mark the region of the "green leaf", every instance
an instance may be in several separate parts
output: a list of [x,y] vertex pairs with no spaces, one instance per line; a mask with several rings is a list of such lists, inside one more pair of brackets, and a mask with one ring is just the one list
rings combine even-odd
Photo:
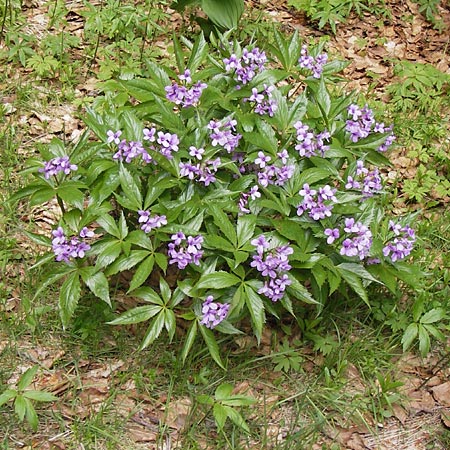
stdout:
[[122,189],[128,200],[133,207],[133,210],[136,211],[142,209],[142,203],[143,201],[141,192],[139,187],[137,183],[134,178],[128,170],[121,163],[119,171],[119,176],[120,182]]
[[23,390],[30,385],[37,372],[39,368],[40,367],[36,365],[26,370],[23,375],[22,374],[17,385],[18,390],[21,391]]
[[119,239],[123,240],[127,237],[128,233],[128,228],[123,211],[122,210],[119,218],[118,227],[120,235],[119,234]]
[[147,234],[143,231],[141,230],[134,230],[128,234],[126,238],[126,242],[137,245],[143,248],[148,250],[153,251],[153,245],[151,240]]
[[216,225],[233,245],[236,246],[237,242],[237,237],[234,225],[231,222],[228,217],[217,204],[211,203],[209,206],[209,210],[211,214],[212,214],[214,218],[214,222]]
[[154,342],[160,335],[165,323],[165,316],[164,311],[161,311],[152,322],[149,326],[146,333],[140,346],[140,350],[144,349]]
[[347,283],[358,295],[370,308],[370,305],[367,294],[366,289],[365,289],[359,276],[352,272],[343,268],[336,266],[339,272],[342,277]]
[[135,324],[147,321],[153,317],[161,311],[162,307],[158,305],[146,305],[142,306],[139,306],[127,311],[122,314],[117,318],[107,323],[113,325],[124,325]]
[[40,402],[50,402],[57,401],[59,397],[57,397],[52,394],[48,392],[35,390],[26,390],[28,391],[24,391],[23,396],[28,399]]
[[235,275],[227,272],[221,271],[208,274],[202,276],[199,281],[195,287],[197,289],[221,289],[229,287],[237,284],[241,282],[241,279]]
[[96,269],[101,269],[109,265],[114,262],[118,258],[121,253],[122,249],[122,245],[120,241],[114,241],[107,241],[100,243],[103,245],[98,246],[101,250],[97,257],[96,264]]
[[429,353],[431,344],[430,342],[430,338],[429,334],[427,330],[422,324],[418,324],[418,330],[419,346],[419,350],[422,356],[426,356]]
[[361,264],[353,263],[342,263],[337,266],[340,270],[344,270],[358,276],[358,277],[381,284],[383,284],[382,283],[371,275]]
[[61,198],[65,202],[69,205],[72,205],[81,210],[83,209],[84,203],[84,193],[78,189],[72,186],[68,185],[61,184],[56,190],[57,196]]
[[39,245],[45,246],[48,247],[52,246],[51,239],[41,234],[32,233],[24,230],[23,232],[30,240]]
[[120,239],[120,232],[118,227],[112,216],[109,215],[109,214],[105,214],[103,215],[97,219],[97,223],[109,234],[119,239]]
[[169,286],[162,276],[161,278],[160,276],[159,283],[159,284],[161,296],[165,304],[166,304],[170,301],[172,294],[171,290]]
[[33,431],[37,431],[39,422],[38,419],[37,414],[34,407],[32,403],[28,398],[24,398],[25,404],[26,404],[25,415],[27,421]]
[[203,33],[200,33],[197,38],[190,52],[190,56],[188,61],[187,66],[190,70],[193,75],[196,70],[204,60],[208,53],[208,45],[205,40]]
[[255,336],[259,344],[260,341],[263,327],[266,319],[265,315],[265,311],[263,302],[260,296],[247,284],[244,284],[244,290],[245,294],[244,298],[252,320],[252,324]]
[[247,424],[239,412],[229,406],[224,406],[226,407],[228,416],[233,423],[237,426],[244,430],[245,432],[250,433],[250,430]]
[[142,285],[149,277],[152,272],[154,265],[155,260],[154,255],[150,255],[145,259],[141,263],[136,270],[130,283],[130,286],[127,293],[133,291]]
[[215,235],[205,235],[204,247],[208,248],[217,249],[229,252],[234,252],[236,247],[223,237]]
[[7,389],[0,395],[0,407],[2,406],[11,400],[15,398],[18,394],[17,390]]
[[112,306],[109,294],[109,284],[107,279],[103,272],[91,273],[87,274],[81,270],[81,275],[84,282],[95,296],[96,296],[102,300],[111,307]]
[[147,302],[155,304],[162,306],[164,305],[164,303],[161,298],[151,287],[145,286],[140,288],[133,292],[133,296],[140,298]]
[[444,318],[446,314],[444,309],[440,308],[434,308],[426,313],[421,317],[420,322],[422,324],[430,324],[435,323],[440,321]]
[[237,27],[240,18],[244,10],[244,0],[229,0],[225,1],[221,0],[201,0],[202,9],[211,21],[220,28],[230,30]]
[[237,243],[239,248],[241,248],[249,241],[253,238],[255,228],[256,224],[256,216],[248,214],[249,215],[244,215],[239,217],[237,223]]
[[288,274],[290,281],[291,279],[291,284],[287,288],[287,292],[295,298],[309,304],[319,304],[319,302],[313,298],[310,292],[291,274]]
[[161,253],[156,252],[154,255],[156,263],[164,273],[166,272],[168,265],[168,260],[167,256]]
[[198,323],[195,319],[191,325],[187,333],[181,354],[181,360],[183,364],[184,364],[187,357],[192,347],[194,342],[197,335],[198,327]]
[[115,261],[105,272],[107,276],[113,275],[119,272],[122,272],[130,269],[136,265],[149,255],[152,254],[147,250],[132,250],[127,257],[125,254]]
[[60,290],[59,301],[60,316],[64,327],[68,327],[67,326],[70,320],[73,315],[76,308],[81,295],[81,286],[78,272],[72,272],[66,279],[62,285]]
[[15,399],[14,406],[15,411],[18,417],[20,422],[23,422],[26,413],[27,407],[27,403],[25,398],[21,395],[17,395]]
[[174,312],[170,309],[166,309],[165,311],[164,309],[164,325],[168,333],[169,337],[169,342],[172,342],[176,329],[176,317]]
[[199,326],[200,330],[209,352],[213,359],[221,368],[225,370],[225,367],[220,356],[220,351],[214,335],[212,331],[204,326]]
[[213,409],[213,413],[216,424],[219,431],[223,429],[225,424],[228,417],[228,408],[227,408],[219,403],[215,403]]
[[403,351],[405,352],[409,349],[412,344],[412,343],[418,334],[418,324],[416,323],[411,323],[406,329],[403,335],[401,342],[403,346]]

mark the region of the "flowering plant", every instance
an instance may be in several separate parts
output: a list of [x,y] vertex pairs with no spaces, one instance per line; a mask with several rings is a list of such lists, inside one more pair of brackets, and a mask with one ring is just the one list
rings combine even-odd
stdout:
[[199,331],[216,363],[223,365],[214,331],[229,334],[241,333],[249,325],[259,341],[267,315],[298,314],[302,303],[315,305],[320,311],[329,299],[345,298],[351,289],[368,304],[367,285],[377,283],[397,293],[399,279],[412,285],[417,282],[417,272],[407,259],[415,241],[414,231],[405,223],[385,216],[383,179],[377,166],[390,164],[385,153],[395,138],[391,128],[376,120],[372,111],[336,89],[336,75],[346,64],[328,59],[325,53],[302,45],[296,33],[288,41],[277,33],[275,43],[264,51],[256,46],[244,47],[224,40],[207,44],[201,35],[194,43],[174,41],[176,69],[148,62],[148,77],[107,82],[103,87],[106,94],[84,118],[96,140],[90,140],[88,132],[73,148],[55,140],[43,153],[45,161],[33,159],[30,164],[37,180],[16,194],[13,200],[29,197],[32,204],[47,202],[55,196],[61,208],[61,220],[49,238],[35,233],[29,236],[53,250],[37,264],[47,263],[50,271],[37,292],[61,279],[59,306],[63,324],[67,327],[81,295],[88,291],[113,307],[110,285],[122,271],[130,273],[127,284],[120,286],[128,295],[145,302],[114,319],[111,324],[128,324],[150,321],[141,347],[151,345],[165,329],[172,340],[179,320],[188,323],[181,359],[185,360]]

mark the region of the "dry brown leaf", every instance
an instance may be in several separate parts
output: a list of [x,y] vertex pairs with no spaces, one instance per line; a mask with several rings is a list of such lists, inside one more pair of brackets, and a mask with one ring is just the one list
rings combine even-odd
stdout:
[[442,384],[432,387],[431,390],[434,398],[441,406],[450,407],[450,381],[449,381]]
[[177,430],[181,430],[186,427],[188,418],[192,408],[192,400],[188,397],[183,398],[172,401],[170,401],[166,409],[165,423],[170,427]]

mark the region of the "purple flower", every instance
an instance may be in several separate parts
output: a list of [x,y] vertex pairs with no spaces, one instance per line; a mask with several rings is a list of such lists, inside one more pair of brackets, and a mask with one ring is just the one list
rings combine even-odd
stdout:
[[224,148],[228,153],[232,153],[238,146],[240,140],[242,136],[239,134],[233,134],[236,128],[237,122],[236,120],[227,118],[222,121],[217,121],[211,120],[207,127],[211,131],[210,135],[211,143],[213,147],[220,146]]
[[407,226],[403,227],[399,224],[397,224],[391,220],[389,223],[389,228],[395,236],[393,240],[387,242],[383,250],[383,254],[385,257],[390,256],[392,262],[406,258],[410,254],[413,249],[414,244],[416,240],[415,233],[411,227]]
[[250,51],[246,48],[243,49],[242,54],[240,58],[233,54],[230,57],[223,60],[225,67],[225,71],[228,73],[234,72],[234,78],[238,83],[247,84],[259,73],[265,69],[265,63],[267,62],[267,58],[264,52],[259,50],[256,46],[254,49]]
[[346,218],[344,230],[349,236],[342,242],[342,247],[339,254],[351,257],[358,256],[361,261],[368,256],[372,245],[372,234],[368,227],[360,222],[356,222],[354,218]]
[[303,44],[301,51],[301,55],[298,61],[301,68],[309,70],[313,72],[313,78],[320,78],[323,70],[323,67],[326,63],[328,59],[328,55],[325,53],[320,54],[316,57],[309,55],[307,46]]
[[[356,104],[352,104],[347,109],[348,114],[352,119],[347,120],[345,129],[350,135],[351,141],[356,143],[361,139],[368,137],[371,132],[380,133],[385,133],[391,131],[393,127],[386,127],[384,123],[378,123],[375,121],[373,111],[366,106],[361,109]],[[393,142],[396,139],[393,133],[387,136],[385,142],[376,149],[381,152],[385,152]]]
[[181,231],[171,236],[172,242],[168,244],[168,253],[171,258],[169,261],[170,264],[177,264],[179,269],[183,269],[187,267],[187,265],[192,263],[196,265],[200,265],[200,260],[203,255],[202,245],[203,241],[203,237],[201,235],[194,237],[190,236],[186,237]]
[[255,267],[262,275],[267,278],[262,288],[257,293],[263,294],[274,302],[280,300],[284,295],[286,287],[290,285],[291,281],[286,273],[291,269],[288,258],[293,253],[293,249],[288,245],[280,246],[269,251],[270,245],[264,236],[260,236],[252,240],[251,244],[256,247],[257,254],[252,257],[251,267]]
[[325,153],[329,148],[329,146],[325,144],[325,140],[329,140],[331,136],[328,131],[324,131],[318,134],[314,134],[310,129],[308,125],[304,124],[300,121],[298,121],[293,125],[297,132],[296,136],[297,140],[295,147],[301,157],[310,157],[319,155],[323,157]]
[[331,217],[331,212],[333,208],[333,203],[337,202],[335,195],[337,190],[332,188],[328,184],[318,189],[318,191],[311,189],[308,184],[304,184],[302,189],[298,192],[303,198],[302,203],[297,206],[297,215],[301,216],[304,212],[308,211],[308,215],[315,221],[323,219],[326,217]]
[[194,146],[190,146],[189,149],[189,154],[194,157],[198,159],[198,160],[202,160],[203,155],[205,151],[203,148],[197,148]]
[[107,143],[110,143],[114,142],[115,144],[119,144],[120,140],[120,137],[122,133],[121,129],[115,132],[111,131],[113,130],[108,130],[107,133]]
[[212,329],[224,320],[228,314],[230,306],[231,305],[227,303],[223,304],[218,302],[213,302],[214,299],[212,295],[209,295],[205,300],[202,306],[202,318],[200,324]]
[[327,244],[331,244],[337,239],[340,237],[340,233],[338,228],[335,228],[333,229],[328,228],[324,230],[324,233],[327,237]]
[[56,157],[50,160],[45,163],[44,167],[39,169],[39,172],[44,174],[45,179],[49,179],[53,176],[55,176],[62,171],[66,176],[72,171],[76,171],[78,168],[78,166],[74,164],[71,164],[68,156],[64,156],[62,157]]
[[167,220],[165,215],[158,216],[158,215],[151,216],[149,211],[139,210],[137,215],[139,215],[138,222],[142,224],[141,228],[145,233],[149,233],[152,229],[159,228],[162,226],[167,224]]
[[84,238],[89,238],[94,236],[94,233],[85,227],[80,231],[79,236],[73,236],[67,237],[62,227],[60,225],[57,229],[52,231],[52,249],[55,255],[56,261],[61,262],[61,261],[68,262],[72,259],[84,257],[87,251],[91,249],[90,245],[83,241]]
[[364,162],[362,160],[358,160],[356,166],[356,170],[354,176],[349,175],[347,178],[347,182],[345,185],[346,189],[360,190],[364,200],[371,197],[375,194],[379,193],[383,189],[381,176],[377,168],[371,171],[370,171],[364,166]]
[[160,153],[164,155],[168,159],[173,159],[172,152],[178,152],[179,146],[178,148],[179,141],[180,143],[178,136],[175,134],[166,133],[159,131],[157,135],[156,143],[160,144]]

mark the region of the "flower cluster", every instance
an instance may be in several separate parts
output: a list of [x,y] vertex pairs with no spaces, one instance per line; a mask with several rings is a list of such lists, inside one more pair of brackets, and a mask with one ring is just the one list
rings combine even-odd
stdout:
[[203,241],[203,237],[199,235],[195,237],[190,236],[186,237],[181,231],[171,236],[172,241],[168,245],[168,253],[171,259],[169,261],[170,264],[176,263],[179,269],[183,269],[187,267],[188,264],[193,263],[196,265],[200,265],[200,260],[203,255],[202,245]]
[[284,151],[277,153],[282,163],[281,168],[272,164],[270,166],[268,163],[272,158],[266,155],[261,151],[258,152],[258,156],[254,162],[259,168],[258,173],[257,171],[258,182],[261,186],[266,187],[270,184],[280,186],[284,185],[293,176],[295,167],[292,165],[287,165],[288,158],[288,154],[286,150],[282,150]]
[[117,152],[113,155],[113,159],[122,161],[125,160],[125,162],[130,163],[134,159],[141,156],[143,161],[149,163],[153,160],[145,149],[142,142],[136,141],[132,141],[128,142],[124,139],[119,142]]
[[[120,140],[121,130],[114,132],[111,130],[107,130],[107,143],[115,143],[118,148],[117,152],[113,155],[113,159],[129,163],[134,159],[140,156],[144,162],[149,163],[154,161],[145,148],[143,143],[138,141],[131,141],[129,142],[124,139]],[[166,133],[162,131],[157,132],[155,128],[143,128],[143,140],[150,144],[150,150],[157,151],[168,159],[173,159],[172,152],[178,152],[180,140],[176,134]]]
[[74,164],[71,164],[68,156],[61,157],[56,157],[50,160],[45,163],[44,167],[39,169],[39,172],[44,174],[45,179],[49,179],[50,177],[55,176],[59,173],[62,172],[67,175],[72,171],[76,171],[78,168],[78,166]]
[[307,210],[309,215],[313,220],[320,220],[330,216],[334,205],[329,203],[336,203],[337,201],[335,194],[337,190],[332,188],[328,185],[321,187],[317,190],[310,188],[309,184],[304,184],[302,189],[298,193],[304,198],[301,204],[297,206],[297,215],[300,216]]
[[326,130],[318,134],[313,133],[310,129],[308,125],[302,123],[301,121],[298,121],[293,125],[296,130],[296,137],[297,141],[295,148],[298,152],[301,157],[306,157],[317,156],[319,155],[323,157],[325,153],[329,148],[324,141],[329,139],[331,137],[329,132]]
[[227,73],[233,72],[236,80],[244,85],[250,82],[257,74],[265,69],[265,63],[267,62],[267,58],[265,52],[260,50],[256,47],[250,51],[246,48],[243,49],[241,58],[238,58],[234,53],[229,58],[225,58],[223,61],[225,65],[225,69]]
[[382,123],[375,122],[373,111],[366,105],[361,109],[357,104],[351,104],[347,110],[351,119],[347,120],[345,128],[348,133],[350,133],[350,139],[355,143],[364,138],[368,137],[371,132],[380,133],[390,133],[386,138],[383,144],[378,147],[378,151],[385,152],[394,141],[396,136],[392,132],[392,126],[387,127]]
[[416,240],[415,231],[411,227],[407,226],[403,227],[399,224],[394,223],[391,219],[389,222],[389,229],[393,232],[396,237],[386,245],[383,249],[383,254],[385,257],[390,256],[392,262],[396,262],[398,260],[403,259],[408,256],[411,252],[414,244]]
[[327,53],[322,53],[315,57],[309,55],[308,49],[306,45],[303,45],[301,51],[301,55],[298,61],[301,68],[311,70],[314,78],[320,78],[323,70],[323,66],[327,63],[328,57]]
[[211,329],[215,327],[225,319],[229,312],[230,304],[225,302],[224,304],[217,302],[213,302],[214,299],[212,295],[209,295],[205,300],[202,306],[202,318],[200,324],[205,326]]
[[[184,108],[197,105],[199,101],[203,91],[207,86],[207,84],[202,82],[198,82],[194,84],[189,88],[185,85],[179,85],[174,82],[169,86],[165,86],[166,97],[168,100]],[[186,84],[190,84],[192,82],[190,70],[186,69],[184,73],[178,77],[182,81]]]
[[246,192],[242,193],[238,203],[238,207],[241,213],[250,213],[250,211],[247,207],[250,197],[253,201],[262,196],[257,185],[256,187],[256,185],[251,188],[249,192]]
[[158,216],[158,215],[151,216],[149,211],[139,210],[138,213],[139,217],[138,221],[141,225],[141,229],[146,233],[149,233],[152,229],[159,228],[162,226],[167,224],[167,220],[165,215]]
[[61,261],[68,262],[72,259],[84,257],[86,252],[91,249],[90,245],[83,241],[83,239],[93,237],[95,234],[86,227],[83,227],[78,236],[67,237],[62,227],[60,225],[57,229],[52,231],[53,238],[52,241],[52,249],[56,257],[56,261],[60,262]]
[[258,293],[264,295],[274,302],[281,300],[283,298],[286,288],[291,282],[287,273],[291,268],[289,263],[288,256],[293,253],[293,249],[288,245],[280,246],[269,251],[270,244],[262,234],[259,237],[251,241],[251,244],[256,247],[257,254],[253,256],[253,261],[249,264],[258,270],[263,276],[268,278],[264,283],[263,287],[258,290]]
[[239,142],[242,137],[239,133],[233,134],[236,130],[237,121],[235,119],[231,119],[227,118],[222,121],[211,120],[207,127],[211,131],[210,136],[212,146],[215,147],[218,145],[224,148],[228,153],[232,153],[238,146]]
[[260,115],[264,115],[266,114],[273,117],[278,107],[276,100],[272,98],[272,93],[275,88],[274,86],[268,86],[264,84],[264,89],[260,94],[257,88],[252,88],[252,95],[248,98],[244,99],[244,101],[250,101],[254,106],[254,112]]
[[216,173],[221,163],[220,157],[213,160],[209,160],[203,163],[199,163],[193,164],[191,161],[187,162],[179,162],[180,172],[180,176],[187,177],[192,180],[196,180],[203,183],[206,186],[215,181],[216,181],[215,173]]
[[361,261],[368,256],[372,245],[372,234],[369,228],[360,222],[355,222],[355,218],[346,218],[345,223],[344,232],[348,234],[342,243],[342,247],[339,254],[351,257],[358,256]]
[[344,188],[348,189],[361,190],[364,199],[371,197],[375,194],[380,192],[383,188],[382,184],[382,180],[378,169],[376,168],[370,171],[364,166],[364,162],[361,160],[357,160],[356,167],[355,176],[347,176],[347,182]]

